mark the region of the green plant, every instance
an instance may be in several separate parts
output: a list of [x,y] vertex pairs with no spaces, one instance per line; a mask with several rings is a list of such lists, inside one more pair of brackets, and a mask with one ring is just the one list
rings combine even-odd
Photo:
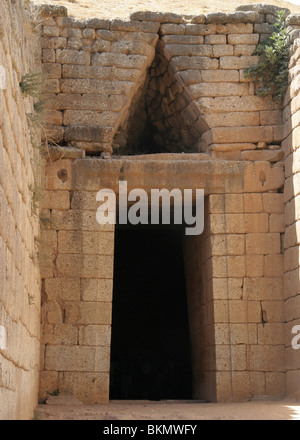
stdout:
[[269,96],[270,94],[275,101],[280,101],[284,96],[288,87],[289,42],[288,41],[288,33],[285,24],[285,11],[282,10],[277,13],[277,20],[274,25],[275,30],[270,37],[266,39],[258,45],[254,53],[260,57],[259,63],[244,70],[245,76],[252,79],[257,84],[256,94],[262,97]]
[[58,396],[59,394],[59,389],[55,389],[54,391],[47,393],[51,396]]
[[45,77],[43,73],[41,72],[29,72],[22,77],[20,84],[19,83],[22,93],[26,96],[30,96],[34,98],[40,98],[41,94],[41,88],[45,81]]

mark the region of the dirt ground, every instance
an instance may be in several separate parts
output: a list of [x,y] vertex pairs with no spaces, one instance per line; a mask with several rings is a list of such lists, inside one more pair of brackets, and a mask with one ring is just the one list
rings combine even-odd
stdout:
[[114,18],[129,18],[130,14],[136,11],[172,12],[177,14],[198,15],[203,13],[206,14],[212,12],[232,12],[238,6],[248,4],[264,3],[287,8],[294,13],[300,13],[300,7],[286,1],[280,0],[264,0],[260,1],[252,0],[195,0],[127,0],[36,0],[34,0],[38,4],[60,4],[68,8],[69,15],[84,19],[89,17]]
[[58,396],[49,398],[46,404],[39,404],[35,413],[35,419],[40,420],[162,420],[183,420],[292,420],[300,420],[300,402],[288,400],[275,401],[271,400],[267,401],[257,400],[249,402],[237,403],[204,403],[192,401],[162,401],[158,402],[142,401],[112,401],[107,405],[100,404],[90,405],[84,405],[68,396]]

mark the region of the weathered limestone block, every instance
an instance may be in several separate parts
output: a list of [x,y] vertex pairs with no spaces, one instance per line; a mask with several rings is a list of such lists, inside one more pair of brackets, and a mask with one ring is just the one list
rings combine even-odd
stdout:
[[212,248],[211,250],[212,254],[216,256],[229,255],[244,255],[245,251],[245,240],[243,234],[217,234],[212,236],[211,244]]
[[245,214],[245,222],[246,232],[249,233],[268,232],[269,226],[269,218],[268,214],[264,213],[247,213],[249,214]]
[[88,18],[86,21],[86,26],[87,28],[96,29],[104,29],[108,30],[110,25],[110,21],[106,19],[94,18]]
[[278,11],[283,10],[284,10],[286,15],[290,14],[290,10],[287,8],[283,8],[273,5],[264,4],[258,3],[260,4],[255,4],[241,5],[235,8],[236,11],[256,11],[257,13],[264,14],[269,14],[276,15]]
[[42,37],[41,40],[41,45],[42,49],[65,49],[67,45],[67,39],[64,37]]
[[196,84],[201,82],[201,72],[198,70],[185,70],[187,71],[182,71],[177,74],[176,75],[180,77],[184,84],[188,85],[191,84]]
[[212,45],[223,45],[227,43],[226,36],[227,35],[206,35],[205,38],[205,44]]
[[229,34],[227,38],[228,38],[228,44],[237,45],[243,44],[244,45],[257,45],[259,41],[259,35],[257,34]]
[[63,123],[65,126],[73,124],[77,125],[82,124],[100,126],[114,126],[117,122],[120,114],[117,112],[108,111],[96,112],[92,110],[67,110],[64,112]]
[[42,49],[42,59],[43,63],[55,63],[55,50],[53,49]]
[[94,232],[84,231],[86,232],[72,231],[58,231],[58,252],[60,253],[79,254],[77,253],[100,255],[113,255],[114,245],[114,232],[100,232],[96,234]]
[[283,187],[284,181],[284,172],[281,164],[272,165],[268,162],[255,162],[250,164],[246,172],[245,177],[245,184],[244,188],[245,192],[260,192],[276,190]]
[[68,38],[74,38],[78,39],[82,38],[82,32],[80,28],[74,28],[62,27],[60,31],[60,36]]
[[273,132],[272,127],[233,127],[219,128],[215,127],[217,128],[213,128],[204,134],[204,137],[208,144],[217,143],[233,143],[237,139],[243,143],[254,143],[262,141],[272,142],[273,138]]
[[132,32],[137,31],[151,33],[157,33],[160,27],[160,24],[156,22],[143,21],[133,20],[129,21],[117,20],[112,20],[110,23],[110,30],[113,31],[123,31]]
[[[201,78],[203,82],[222,83],[233,82],[239,82],[239,72],[236,70],[227,70],[223,71],[219,70],[206,70],[201,72]],[[182,76],[183,72],[181,72]]]
[[108,111],[117,112],[122,110],[128,103],[128,98],[124,95],[111,95],[109,96],[105,94],[59,94],[55,96],[55,99],[50,99],[47,107],[51,108],[55,108],[58,110],[81,110]]
[[254,65],[259,62],[259,57],[255,56],[242,56],[238,57],[232,56],[222,56],[220,59],[220,69],[224,69],[237,70],[244,69],[253,65]]
[[80,94],[112,94],[116,95],[129,94],[131,89],[134,84],[128,81],[111,81],[92,79],[63,79],[60,81],[61,89],[61,93]]
[[71,64],[90,65],[91,57],[90,53],[86,51],[77,51],[68,49],[65,49],[61,50],[56,50],[56,61],[57,63],[66,64]]
[[263,14],[260,13],[255,11],[234,11],[236,12],[229,13],[228,16],[228,23],[262,23],[264,22],[264,18]]
[[132,42],[128,41],[116,41],[118,42],[113,42],[111,45],[110,51],[113,53],[122,53],[128,55],[143,55],[147,57],[153,57],[155,52],[153,47],[149,45],[142,42],[136,41]]
[[265,276],[270,277],[274,277],[283,276],[283,258],[284,258],[283,254],[276,254],[274,255],[266,255],[264,258],[264,264]]
[[243,96],[248,95],[248,91],[249,89],[247,84],[225,83],[203,83],[199,84],[190,85],[190,94],[193,99],[196,99],[200,97],[211,96],[211,97],[222,96]]
[[216,27],[216,33],[221,34],[248,34],[253,32],[253,24],[245,24],[239,23],[237,24],[233,23],[231,24],[217,24]]
[[269,254],[280,254],[281,247],[280,242],[280,233],[248,233],[246,239],[246,254],[260,254],[264,255]]
[[42,35],[46,37],[58,37],[60,33],[59,34],[59,29],[58,27],[54,25],[55,26],[49,26],[43,25],[42,30]]
[[65,16],[67,17],[57,17],[56,20],[57,25],[62,28],[75,28],[84,29],[86,25],[86,24],[85,20],[80,19],[73,17]]
[[109,371],[109,356],[110,350],[103,348],[96,348],[85,346],[55,346],[49,345],[46,347],[45,360],[45,370],[64,371]]
[[262,195],[263,199],[263,207],[264,211],[271,214],[272,213],[278,213],[280,214],[284,212],[284,209],[283,194],[279,193],[278,194],[274,193],[266,193]]
[[233,112],[237,111],[241,112],[245,111],[245,107],[249,111],[269,110],[273,110],[275,107],[274,103],[271,99],[265,98],[261,98],[258,96],[246,96],[244,97],[214,97],[216,98],[206,97],[200,98],[195,101],[199,108],[204,114],[215,113]]
[[108,325],[84,325],[79,327],[79,345],[83,345],[103,347],[110,347],[111,335],[111,327]]
[[95,126],[87,125],[89,126],[81,125],[71,125],[66,128],[64,134],[64,140],[67,142],[75,141],[90,142],[110,142],[112,139],[112,127],[103,127]]
[[206,23],[215,23],[213,24],[220,23],[227,23],[228,21],[228,14],[220,12],[216,12],[214,13],[210,13],[206,15]]
[[203,36],[212,34],[216,33],[216,25],[214,24],[208,24],[204,25],[200,24],[186,24],[185,27],[185,34],[190,35],[203,35]]
[[56,260],[56,264],[57,270],[59,275],[63,277],[75,277],[79,276],[83,278],[112,278],[113,274],[113,257],[94,255],[85,255],[83,259],[81,255],[69,254],[59,254]]
[[77,65],[62,65],[62,78],[81,79],[96,79],[107,80],[128,81],[135,82],[141,73],[139,69],[126,69],[111,67],[84,66],[83,66]]
[[112,302],[113,283],[113,279],[81,279],[81,297],[82,301],[93,302]]
[[[204,42],[204,38],[203,36],[195,35],[166,35],[161,38],[163,43],[168,44],[174,44],[187,45],[192,44],[196,45],[203,44]],[[209,44],[211,43],[206,43]]]
[[61,70],[62,68],[60,63],[54,63],[50,62],[52,63],[43,63],[42,68],[43,72],[46,74],[47,78],[52,79],[57,79],[61,78]]
[[46,170],[46,190],[68,190],[72,189],[71,176],[72,160],[63,159],[58,161],[57,161],[47,165]]
[[173,13],[156,12],[148,11],[137,11],[139,12],[134,12],[130,15],[130,19],[132,20],[147,21],[163,23],[182,23],[184,22],[184,18],[180,15]]
[[42,17],[66,17],[68,12],[67,8],[61,5],[48,5],[44,4],[39,6],[39,12]]
[[44,191],[42,205],[43,209],[62,209],[62,210],[71,208],[70,207],[70,193],[67,191]]
[[93,403],[107,403],[109,400],[109,372],[95,372],[91,373],[85,372],[64,372],[59,375],[58,387],[62,393],[71,394],[76,398],[84,403],[92,404]]
[[204,70],[209,69],[218,69],[218,60],[216,59],[212,59],[208,57],[204,57],[196,56],[192,57],[186,56],[179,56],[172,58],[172,61],[178,70],[195,69]]
[[163,52],[165,56],[168,60],[175,56],[197,56],[210,57],[212,54],[212,47],[208,45],[196,45],[188,44],[190,45],[172,44],[166,44],[164,48],[163,47]]
[[114,67],[126,69],[139,69],[145,67],[150,63],[147,57],[142,55],[129,55],[123,54],[103,53],[98,54],[94,54],[92,62],[93,66],[101,66]]
[[248,45],[235,45],[233,49],[233,55],[236,56],[249,56],[253,55],[256,48],[256,46]]
[[[207,122],[208,126],[212,128],[217,127],[225,127],[234,126],[232,127],[241,126],[259,126],[259,112],[233,112],[231,113],[224,113],[210,114],[204,117],[205,121]],[[256,148],[255,144],[250,144],[251,149]],[[247,149],[246,147],[242,149]]]
[[271,162],[277,162],[283,159],[284,155],[284,152],[280,150],[270,151],[267,150],[263,151],[243,151],[241,155],[241,156],[243,160],[258,161],[260,160],[263,161],[265,160]]
[[44,284],[45,292],[49,301],[56,301],[60,302],[67,301],[79,301],[81,296],[80,285],[80,278],[46,278]]
[[162,24],[160,28],[160,31],[162,36],[167,35],[184,35],[185,33],[185,25],[182,24],[178,24],[168,23],[166,24]]
[[213,57],[217,58],[225,56],[233,56],[233,51],[234,49],[232,45],[230,45],[226,44],[228,45],[217,45],[213,46]]

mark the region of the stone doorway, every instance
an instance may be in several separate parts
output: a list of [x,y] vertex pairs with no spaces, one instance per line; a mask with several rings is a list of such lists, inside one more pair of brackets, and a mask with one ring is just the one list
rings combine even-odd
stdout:
[[163,226],[159,227],[147,225],[142,227],[117,227],[115,239],[115,255],[112,330],[110,387],[110,399],[143,399],[151,400],[174,399],[192,399],[192,381],[190,343],[183,250],[184,231],[182,227]]

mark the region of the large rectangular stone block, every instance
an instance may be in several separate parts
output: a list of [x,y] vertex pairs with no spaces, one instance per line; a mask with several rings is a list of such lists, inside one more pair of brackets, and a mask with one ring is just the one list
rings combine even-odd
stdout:
[[81,297],[82,301],[93,302],[112,302],[113,284],[113,279],[81,279]]
[[140,74],[140,70],[136,69],[126,69],[111,67],[92,66],[88,66],[74,65],[67,64],[62,66],[62,77],[64,78],[81,79],[79,78],[92,79],[110,80],[125,81],[130,81],[134,82]]
[[79,344],[89,346],[97,346],[110,347],[111,337],[111,325],[83,325],[79,327]]
[[46,347],[45,358],[45,370],[62,371],[95,371],[95,350],[93,347],[83,346],[71,346],[49,345]]
[[281,246],[280,235],[279,233],[248,233],[246,237],[246,254],[260,254],[264,255],[269,254],[280,254],[281,250]]
[[48,300],[59,301],[80,301],[80,278],[74,278],[71,279],[67,278],[48,278],[44,280],[45,286],[45,292],[47,296]]
[[222,113],[227,112],[229,113],[238,111],[239,112],[248,111],[270,110],[274,109],[274,102],[266,98],[262,98],[258,96],[247,96],[239,97],[235,96],[233,97],[202,97],[196,100],[195,101],[199,108],[204,114],[215,113]]
[[58,254],[56,261],[56,265],[58,273],[61,277],[68,277],[95,278],[106,278],[111,279],[113,276],[113,256],[92,255],[68,254]]
[[232,127],[220,128],[216,127],[205,133],[204,136],[208,139],[209,143],[234,143],[237,139],[241,142],[250,143],[255,143],[263,141],[271,143],[273,139],[273,132],[272,127],[252,127]]
[[177,56],[173,58],[172,57],[172,61],[178,70],[195,69],[203,70],[207,69],[211,70],[212,69],[218,69],[218,60],[216,59],[212,59],[208,57],[192,56],[194,57],[184,56]]
[[89,52],[81,50],[82,51],[80,51],[68,49],[59,50],[60,49],[56,50],[56,63],[66,64],[77,65],[90,65],[91,60],[91,56]]
[[205,70],[201,72],[201,78],[203,82],[215,82],[219,83],[230,82],[239,82],[239,74],[238,70],[228,70],[224,71],[218,70]]
[[137,69],[146,68],[149,62],[148,57],[141,55],[133,55],[119,54],[107,53],[103,52],[103,53],[93,55],[92,66],[101,66],[105,67],[105,66],[109,67],[111,66],[119,68],[128,69]]
[[112,94],[117,95],[128,94],[134,83],[127,81],[112,81],[93,79],[62,79],[60,82],[61,93],[82,94]]
[[201,56],[210,57],[212,54],[212,47],[207,45],[196,45],[188,44],[190,45],[174,44],[166,44],[163,50],[163,52],[167,59],[170,59],[176,56]]
[[245,84],[229,83],[210,83],[206,83],[196,84],[190,85],[190,92],[193,99],[196,99],[200,97],[211,96],[211,97],[222,96],[247,96],[249,91],[248,84],[244,83]]
[[80,124],[88,125],[90,124],[94,126],[114,126],[116,123],[120,115],[119,112],[108,111],[104,111],[84,110],[75,110],[65,110],[63,118],[63,123],[65,126],[70,125],[82,125]]
[[258,278],[245,278],[244,285],[244,296],[250,300],[257,300],[262,301],[266,300],[268,301],[283,300],[283,284],[282,277],[262,277]]
[[72,394],[77,399],[86,404],[105,403],[109,402],[109,372],[64,372],[59,374],[59,378],[58,387],[62,394]]
[[114,232],[91,232],[87,231],[83,232],[79,231],[58,231],[58,253],[78,253],[100,255],[113,255],[114,249]]

